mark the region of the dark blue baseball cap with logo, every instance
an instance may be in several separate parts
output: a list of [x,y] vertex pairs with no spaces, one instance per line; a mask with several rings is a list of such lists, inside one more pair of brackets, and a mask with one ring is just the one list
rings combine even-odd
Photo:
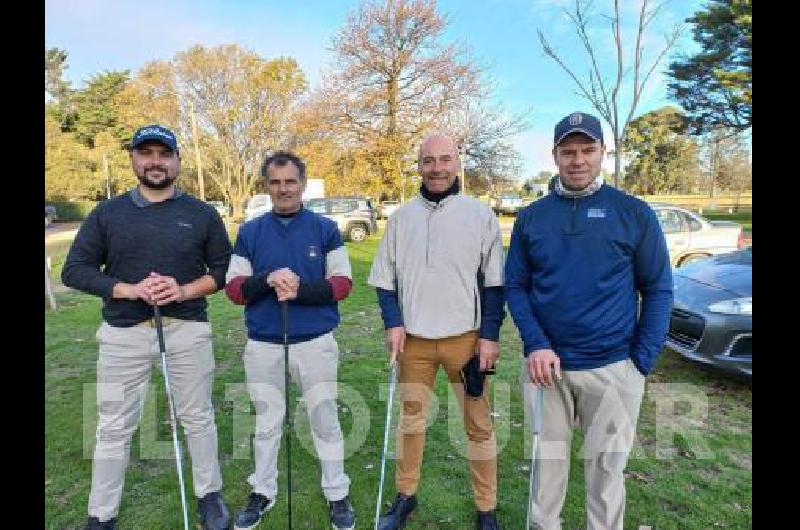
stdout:
[[156,124],[142,126],[135,132],[130,143],[131,150],[148,141],[156,141],[163,144],[173,151],[177,151],[177,140],[173,132],[166,128]]
[[557,146],[564,138],[573,133],[581,133],[603,143],[602,125],[599,119],[592,115],[581,112],[574,112],[560,120],[555,128],[554,137],[554,146]]

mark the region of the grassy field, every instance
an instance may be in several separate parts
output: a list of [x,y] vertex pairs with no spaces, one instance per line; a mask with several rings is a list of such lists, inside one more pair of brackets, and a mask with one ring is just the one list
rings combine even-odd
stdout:
[[705,210],[702,215],[707,219],[712,221],[721,220],[733,221],[741,224],[746,232],[752,233],[752,210],[746,210],[732,213],[722,212],[713,212]]
[[[638,426],[636,448],[628,466],[626,528],[681,529],[750,528],[752,524],[752,392],[749,384],[697,367],[666,351],[649,380]],[[46,312],[45,343],[45,520],[47,529],[81,528],[85,521],[91,474],[91,450],[94,432],[95,332],[100,320],[100,301],[90,296],[68,291],[59,295],[59,310]],[[348,245],[355,281],[354,293],[341,305],[342,323],[335,333],[340,346],[341,420],[347,441],[346,469],[352,479],[351,499],[357,511],[357,528],[372,528],[379,474],[385,404],[381,391],[387,375],[380,316],[373,290],[364,284],[378,239],[374,236],[364,243]],[[214,395],[225,496],[232,513],[245,503],[249,490],[246,479],[253,466],[249,444],[250,406],[241,386],[245,376],[240,356],[245,339],[242,311],[218,293],[209,299],[216,360]],[[133,444],[119,518],[120,529],[173,529],[181,526],[178,490],[161,376],[155,370],[145,417]],[[441,372],[436,386],[440,402],[436,419],[428,430],[422,481],[418,494],[421,507],[407,529],[473,528],[474,512],[467,462],[462,455],[463,436],[448,435],[448,421],[460,424],[459,414],[448,411],[448,386]],[[524,528],[528,473],[522,411],[518,382],[520,341],[509,316],[502,327],[501,358],[494,393],[495,420],[500,446],[498,515],[503,529]],[[293,450],[293,504],[295,528],[328,529],[327,509],[319,487],[319,469],[313,454],[302,446],[309,428],[300,410]],[[579,434],[573,444],[571,478],[563,516],[565,529],[585,528],[583,480]],[[278,503],[260,528],[285,528],[285,464],[282,450],[279,464],[281,483]],[[394,496],[392,461],[387,464],[386,500]],[[191,475],[187,461],[183,466],[191,499]],[[58,249],[48,248],[60,273]]]

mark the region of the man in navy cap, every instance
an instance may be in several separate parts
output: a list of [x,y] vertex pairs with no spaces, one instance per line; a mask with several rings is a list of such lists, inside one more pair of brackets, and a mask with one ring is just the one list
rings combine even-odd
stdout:
[[180,170],[180,158],[175,134],[158,124],[137,129],[130,144],[130,160],[140,185],[126,193],[98,204],[81,226],[61,272],[63,284],[103,298],[102,323],[96,335],[99,348],[97,367],[97,388],[98,418],[91,491],[88,504],[88,529],[114,529],[128,463],[131,440],[138,424],[152,367],[160,353],[153,318],[153,306],[160,306],[169,374],[177,417],[185,430],[192,466],[193,483],[202,527],[209,530],[227,530],[232,522],[220,494],[222,483],[219,469],[215,420],[211,397],[214,366],[210,325],[208,321],[205,297],[223,287],[232,249],[223,222],[214,208],[175,187]]
[[[584,433],[583,457],[586,488],[587,530],[623,530],[625,500],[624,471],[633,441],[646,377],[654,367],[666,335],[672,301],[672,278],[666,243],[655,214],[646,203],[604,183],[600,170],[605,150],[600,121],[592,115],[574,111],[555,126],[553,156],[559,171],[553,183],[553,192],[520,211],[514,226],[505,268],[507,304],[524,343],[522,379],[527,417],[534,406],[541,407],[543,422],[534,468],[537,486],[529,509],[536,528],[551,530],[561,529],[560,514],[567,491],[572,430],[579,427]],[[542,387],[542,403],[534,403],[533,386]]]

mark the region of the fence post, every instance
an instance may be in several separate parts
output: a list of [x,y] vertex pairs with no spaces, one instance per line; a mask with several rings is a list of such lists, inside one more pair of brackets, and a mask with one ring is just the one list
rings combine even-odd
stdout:
[[51,261],[50,256],[46,256],[45,261],[45,279],[46,293],[48,298],[49,304],[51,310],[56,310],[57,308],[56,300],[54,294],[51,280],[50,276],[51,266]]

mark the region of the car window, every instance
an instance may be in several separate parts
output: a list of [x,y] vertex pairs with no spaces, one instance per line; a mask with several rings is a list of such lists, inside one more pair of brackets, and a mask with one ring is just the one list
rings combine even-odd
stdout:
[[338,214],[345,213],[353,211],[357,209],[357,203],[355,200],[341,199],[336,200],[332,200],[330,203],[330,214]]
[[315,213],[322,214],[326,214],[326,206],[325,199],[321,199],[317,198],[318,199],[311,199],[307,201],[306,206],[307,209]]
[[678,212],[683,219],[685,226],[688,226],[690,231],[698,231],[702,229],[702,224],[697,219],[690,215],[683,212]]
[[675,233],[685,231],[682,219],[682,214],[676,210],[668,209],[658,209],[656,211],[657,217],[664,233]]
[[269,195],[254,195],[251,199],[248,205],[249,208],[256,208],[261,207],[266,205],[270,199]]

